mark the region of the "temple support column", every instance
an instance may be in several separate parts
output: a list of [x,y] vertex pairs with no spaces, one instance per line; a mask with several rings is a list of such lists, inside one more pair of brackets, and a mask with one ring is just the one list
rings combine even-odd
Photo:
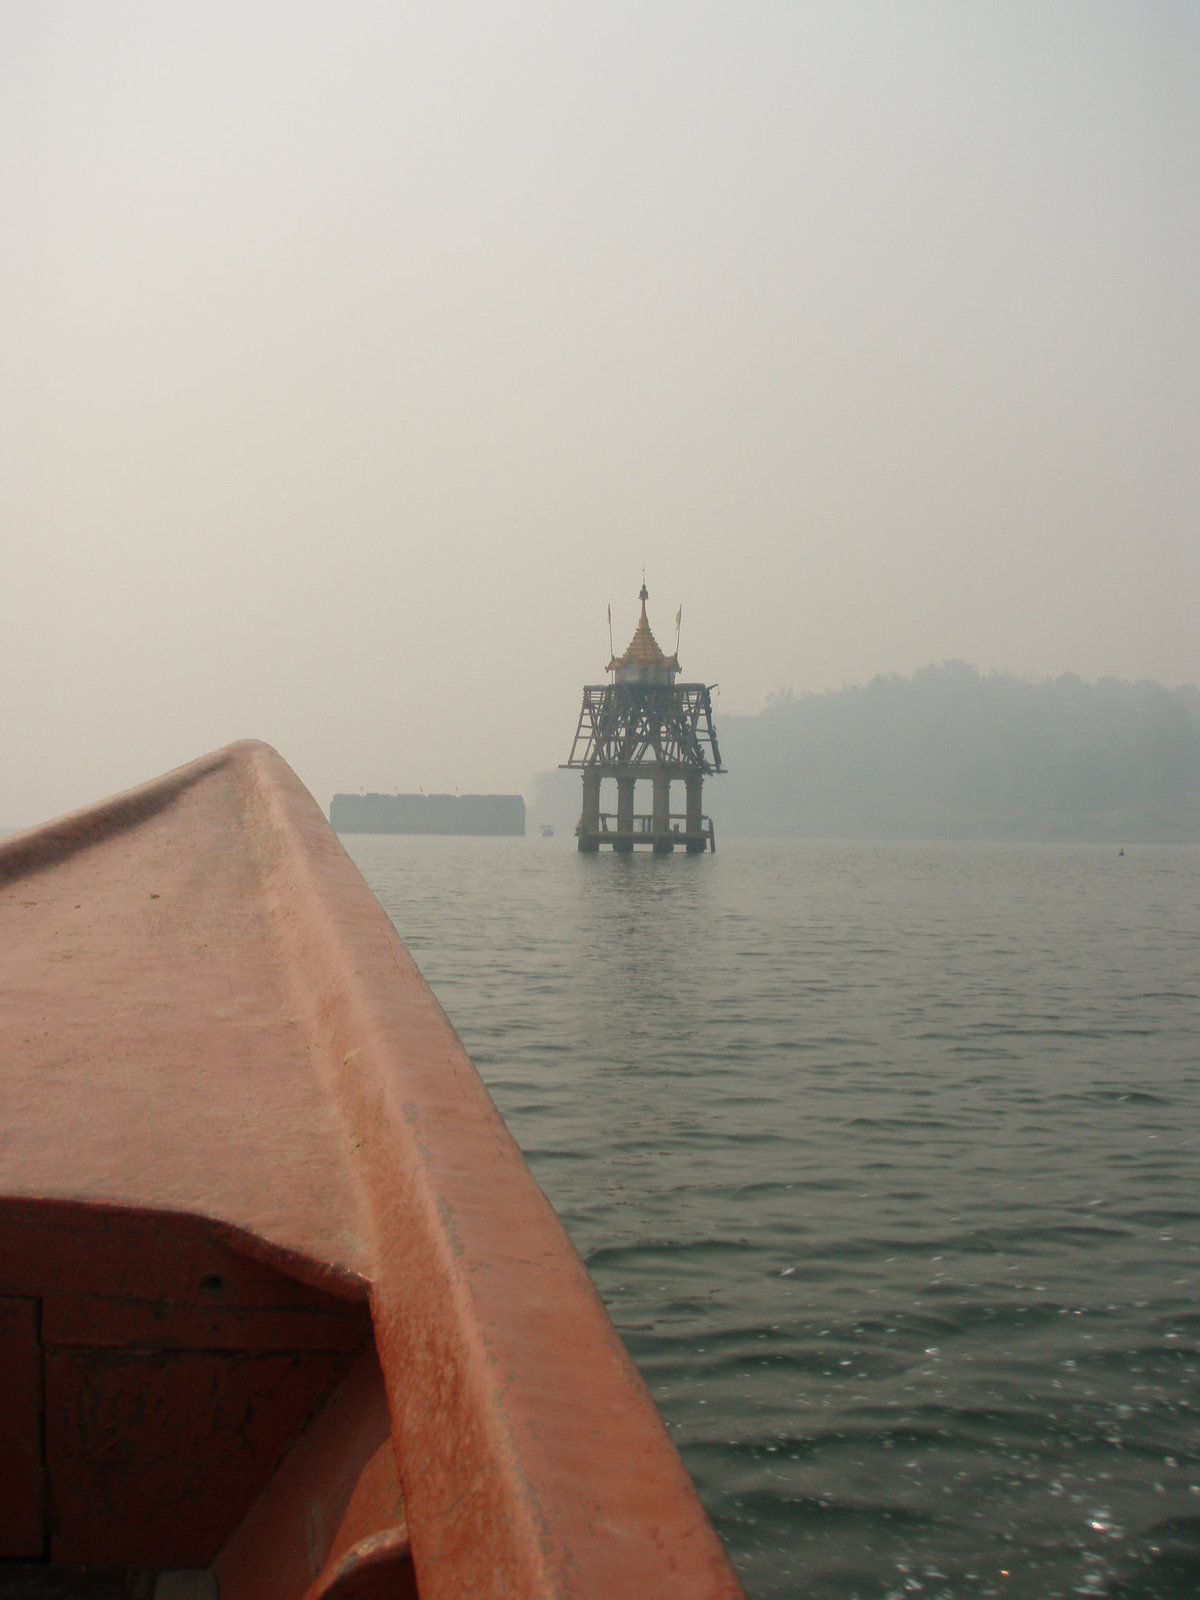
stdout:
[[619,777],[617,779],[617,832],[620,837],[614,842],[614,849],[621,853],[632,853],[633,843],[635,789],[636,780],[633,776]]
[[599,849],[600,809],[600,798],[601,780],[599,771],[584,770],[582,782],[583,791],[582,812],[577,831],[579,852],[596,853]]
[[705,848],[705,842],[702,832],[702,801],[703,775],[698,773],[690,773],[685,777],[686,795],[686,810],[685,831],[688,837],[686,848],[689,853],[702,853]]
[[670,774],[661,770],[655,770],[653,774],[653,797],[652,820],[653,848],[656,853],[670,853],[674,847],[674,841],[670,829]]

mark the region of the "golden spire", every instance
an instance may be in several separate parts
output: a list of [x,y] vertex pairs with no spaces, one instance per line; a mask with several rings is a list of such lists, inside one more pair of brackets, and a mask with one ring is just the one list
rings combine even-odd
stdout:
[[639,595],[641,603],[640,615],[632,640],[623,655],[610,660],[607,670],[621,674],[626,681],[655,681],[658,674],[674,674],[680,670],[677,655],[667,656],[658,645],[651,630],[646,609],[648,593],[644,580]]

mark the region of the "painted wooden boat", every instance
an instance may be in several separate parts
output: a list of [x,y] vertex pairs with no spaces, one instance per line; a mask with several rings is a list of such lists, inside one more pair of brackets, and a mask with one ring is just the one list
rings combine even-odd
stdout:
[[243,742],[97,806],[0,843],[0,1574],[11,1593],[102,1594],[231,1600],[442,1600],[446,1597],[730,1600],[742,1592],[656,1410],[552,1209],[537,1187],[452,1028],[306,790],[269,747]]

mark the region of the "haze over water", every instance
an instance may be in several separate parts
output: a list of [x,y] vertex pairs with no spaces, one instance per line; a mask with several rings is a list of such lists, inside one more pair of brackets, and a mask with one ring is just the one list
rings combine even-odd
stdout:
[[922,845],[723,841],[715,858],[579,858],[568,839],[458,840],[358,836],[345,841],[458,1028],[539,1180],[559,1210],[656,1398],[753,1600],[1101,1596],[1116,1600],[1192,1600],[1200,1586],[1200,1086],[1195,1047],[1200,1006],[1200,850],[1182,847]]
[[602,3],[210,0],[203,7],[146,0],[0,3],[0,501],[6,607],[0,637],[0,826],[16,828],[82,805],[247,735],[275,744],[322,801],[339,790],[517,792],[564,755],[583,683],[599,681],[610,652],[630,638],[643,565],[661,643],[681,605],[684,676],[721,686],[720,714],[756,714],[776,691],[818,692],[951,659],[1021,676],[1197,682],[1200,494],[1200,9],[1190,0],[756,0],[608,0]]

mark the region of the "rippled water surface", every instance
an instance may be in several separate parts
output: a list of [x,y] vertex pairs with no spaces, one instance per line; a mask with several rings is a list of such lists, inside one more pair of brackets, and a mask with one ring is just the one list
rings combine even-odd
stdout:
[[344,840],[437,993],[588,1265],[671,1430],[753,1599],[1101,1595],[1124,1600],[1200,1596],[1200,850],[1162,847],[858,845],[729,840],[715,857],[578,857],[571,840],[357,837]]

